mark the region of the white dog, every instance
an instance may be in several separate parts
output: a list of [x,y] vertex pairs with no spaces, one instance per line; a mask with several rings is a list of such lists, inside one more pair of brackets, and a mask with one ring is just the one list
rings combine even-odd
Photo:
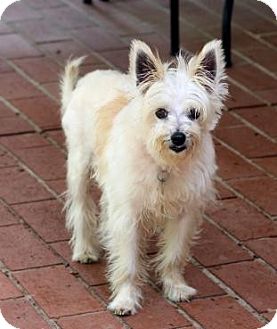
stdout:
[[[227,90],[225,82],[223,54],[220,41],[213,41],[205,45],[198,55],[184,58],[181,54],[170,63],[162,63],[146,44],[140,41],[133,41],[130,53],[130,67],[128,75],[112,70],[99,70],[86,75],[78,81],[78,69],[83,59],[73,60],[67,64],[61,86],[62,92],[62,125],[66,136],[68,152],[67,173],[68,192],[67,197],[67,226],[72,232],[73,260],[84,263],[98,261],[100,253],[99,237],[107,252],[109,267],[109,280],[112,292],[112,300],[108,308],[118,315],[134,314],[140,306],[142,298],[140,284],[146,277],[146,265],[145,241],[147,232],[159,231],[160,237],[159,244],[160,250],[155,259],[155,264],[166,297],[173,301],[186,300],[197,291],[188,286],[183,277],[183,268],[189,256],[190,246],[201,221],[202,212],[207,202],[214,199],[213,179],[216,171],[215,154],[211,134],[220,116]],[[97,208],[89,194],[91,172],[102,190],[101,214],[97,217]]]

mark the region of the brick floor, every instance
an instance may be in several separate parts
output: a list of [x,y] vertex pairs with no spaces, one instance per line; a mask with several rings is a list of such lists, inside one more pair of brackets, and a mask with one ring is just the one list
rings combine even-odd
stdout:
[[[276,295],[277,291],[276,272],[266,266],[257,260],[253,261],[243,262],[217,267],[213,269],[213,273],[235,290],[239,292],[241,296],[260,312],[264,312],[274,308],[276,304],[275,299],[271,297]],[[257,284],[255,283],[262,282],[262,284]],[[255,284],[255,290],[253,287],[253,284]]]
[[17,328],[28,329],[36,329],[41,328],[46,329],[50,329],[51,327],[36,311],[28,300],[20,298],[21,299],[8,300],[0,301],[0,306],[3,315],[8,322]]
[[105,329],[109,328],[114,329],[123,329],[125,326],[121,323],[119,319],[117,319],[114,317],[108,312],[101,311],[96,313],[82,315],[63,318],[61,318],[58,322],[62,329],[74,329],[78,328],[87,329]]
[[189,304],[182,304],[182,307],[195,319],[205,328],[217,329],[222,327],[224,322],[224,326],[229,329],[246,328],[259,328],[261,324],[250,314],[243,309],[235,300],[229,297],[216,297],[207,299],[197,300],[194,301]]
[[10,298],[14,298],[22,296],[21,292],[16,288],[6,276],[2,273],[0,273],[0,288],[1,286],[0,293],[0,300],[2,300]]
[[[159,49],[162,59],[169,56],[169,0],[113,0],[109,3],[95,0],[92,8],[82,4],[82,0],[21,0],[10,7],[4,14],[0,24],[0,276],[0,309],[9,322],[20,329],[120,329],[179,329],[184,328],[213,329],[255,329],[261,327],[272,318],[277,307],[277,257],[277,209],[276,205],[277,145],[277,78],[276,49],[277,43],[276,24],[272,12],[262,2],[249,0],[235,2],[233,20],[233,66],[227,72],[230,77],[230,96],[222,119],[214,134],[219,168],[218,175],[218,206],[208,209],[201,236],[193,250],[193,257],[184,274],[187,282],[197,289],[197,294],[190,303],[170,303],[164,298],[154,277],[151,283],[144,286],[144,307],[137,315],[120,319],[106,310],[109,294],[105,272],[106,264],[103,259],[98,264],[83,265],[71,261],[71,251],[68,243],[70,236],[65,229],[62,199],[58,197],[65,189],[65,158],[64,137],[60,126],[58,81],[67,57],[87,55],[86,61],[81,68],[82,73],[101,68],[127,69],[129,42],[134,38],[141,39]],[[181,44],[191,51],[196,51],[207,41],[220,35],[222,0],[180,1],[181,23]],[[95,188],[91,195],[99,201],[99,191]]]
[[60,263],[61,261],[52,251],[48,249],[46,245],[34,236],[30,230],[21,225],[14,225],[10,226],[2,227],[0,229],[0,256],[2,261],[6,264],[9,269],[16,270],[23,269],[31,267],[37,267],[54,264]]

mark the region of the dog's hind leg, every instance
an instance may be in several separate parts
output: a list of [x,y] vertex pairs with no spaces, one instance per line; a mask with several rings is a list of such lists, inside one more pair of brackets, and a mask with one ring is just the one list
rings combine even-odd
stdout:
[[98,260],[99,256],[99,243],[97,237],[97,208],[89,193],[90,181],[90,157],[86,152],[82,152],[82,148],[80,144],[73,147],[69,144],[67,167],[67,184],[68,188],[67,192],[66,211],[66,220],[67,228],[72,231],[71,244],[73,248],[73,253],[72,260],[84,263],[90,263]]
[[156,260],[158,265],[157,269],[161,279],[165,296],[171,300],[176,302],[184,300],[188,300],[191,296],[195,295],[197,291],[186,283],[183,276],[183,269],[187,262],[189,255],[190,246],[198,227],[198,219],[187,215],[185,215],[177,219],[171,219],[167,221],[165,229],[163,232],[159,242],[161,249]]

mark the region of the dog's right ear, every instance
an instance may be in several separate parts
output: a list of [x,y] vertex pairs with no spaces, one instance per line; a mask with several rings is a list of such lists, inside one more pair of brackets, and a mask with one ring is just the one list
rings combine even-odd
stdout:
[[162,63],[158,55],[155,56],[149,46],[143,42],[138,40],[133,40],[131,45],[130,56],[129,55],[130,63],[129,73],[132,75],[136,82],[137,86],[141,87],[142,92],[146,91],[152,83],[162,78],[164,74],[164,68]]

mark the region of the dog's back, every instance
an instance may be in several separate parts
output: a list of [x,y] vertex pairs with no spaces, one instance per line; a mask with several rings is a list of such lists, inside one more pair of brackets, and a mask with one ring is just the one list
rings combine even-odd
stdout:
[[113,70],[97,70],[86,75],[78,80],[79,68],[84,58],[80,58],[69,62],[66,66],[64,74],[61,83],[62,105],[61,109],[62,115],[62,124],[67,137],[71,138],[72,134],[77,134],[79,142],[81,137],[82,142],[87,143],[82,136],[87,136],[86,131],[90,130],[91,138],[89,141],[91,149],[87,151],[93,152],[96,156],[100,156],[106,144],[112,125],[114,119],[119,112],[128,104],[129,100],[133,85],[130,79],[129,75]]

